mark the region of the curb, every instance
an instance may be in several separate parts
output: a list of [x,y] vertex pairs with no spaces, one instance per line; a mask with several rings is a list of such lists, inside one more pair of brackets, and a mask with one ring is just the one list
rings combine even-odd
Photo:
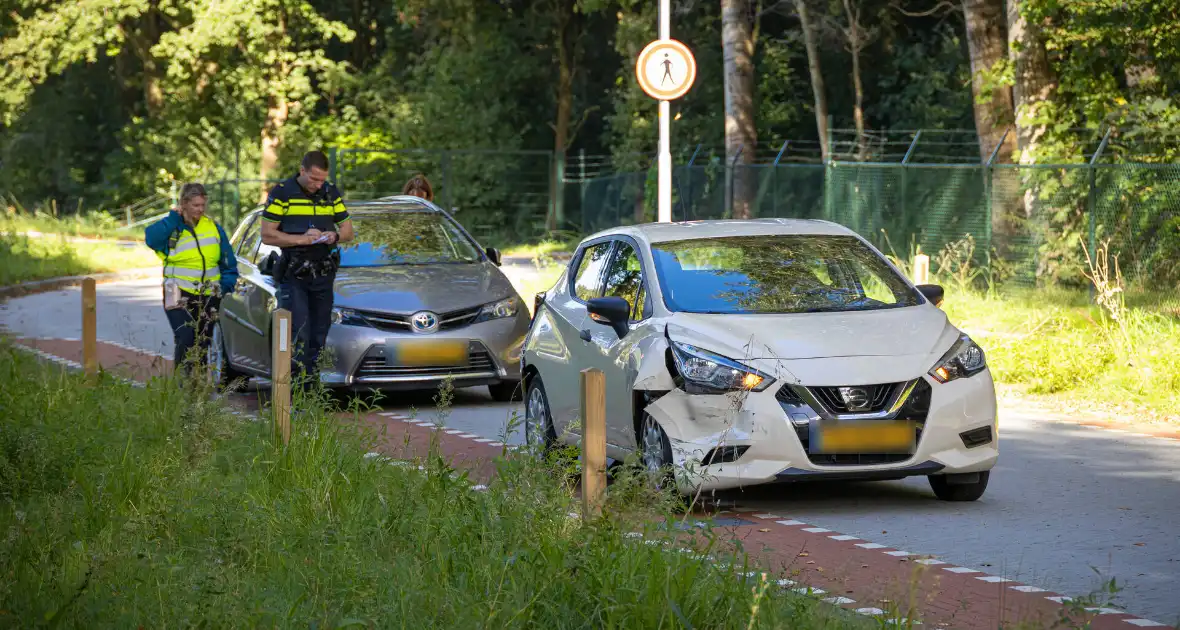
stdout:
[[69,287],[80,286],[86,278],[92,278],[99,284],[154,277],[160,273],[160,267],[138,269],[85,275],[60,277],[0,287],[0,298],[6,298],[19,297],[33,294],[53,291]]

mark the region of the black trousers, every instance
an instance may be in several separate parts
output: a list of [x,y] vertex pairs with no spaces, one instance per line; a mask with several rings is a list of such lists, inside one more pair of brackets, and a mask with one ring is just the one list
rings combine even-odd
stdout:
[[331,318],[334,302],[334,274],[315,278],[298,279],[287,276],[279,286],[279,307],[291,311],[294,348],[293,353],[292,377],[309,376],[305,385],[309,385],[318,378],[317,364],[331,325]]
[[164,309],[174,334],[174,372],[178,374],[187,374],[190,368],[184,363],[190,350],[195,346],[200,347],[200,354],[196,364],[203,367],[207,361],[207,353],[211,340],[212,328],[219,310],[220,298],[212,296],[199,296],[184,294],[184,305],[175,309]]

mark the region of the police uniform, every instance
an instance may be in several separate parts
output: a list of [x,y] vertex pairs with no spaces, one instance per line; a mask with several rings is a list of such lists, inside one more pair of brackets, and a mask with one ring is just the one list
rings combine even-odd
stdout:
[[[296,345],[294,356],[295,368],[308,375],[315,375],[318,358],[325,344],[330,326],[334,299],[334,281],[339,262],[339,251],[335,244],[320,244],[283,248],[274,276],[279,288],[279,306],[291,312]],[[326,182],[314,193],[307,193],[294,176],[277,185],[270,193],[262,216],[263,220],[278,223],[280,231],[289,234],[305,234],[311,227],[324,232],[337,231],[337,226],[349,220],[341,195],[332,183]]]
[[173,211],[163,219],[145,228],[145,243],[157,254],[163,265],[165,311],[174,334],[174,369],[183,371],[185,358],[192,347],[197,344],[202,350],[200,361],[203,365],[220,304],[220,296],[233,290],[238,277],[237,262],[224,229],[205,215],[193,226],[186,225],[180,213]]

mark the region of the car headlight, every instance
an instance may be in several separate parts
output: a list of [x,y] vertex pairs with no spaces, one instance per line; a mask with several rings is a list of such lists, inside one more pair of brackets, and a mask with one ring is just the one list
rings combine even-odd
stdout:
[[519,310],[521,303],[519,298],[513,296],[484,306],[481,311],[476,321],[480,322],[498,319],[515,317]]
[[331,317],[331,321],[333,325],[361,326],[366,327],[370,326],[368,322],[361,316],[357,314],[351,309],[335,307],[332,311]]
[[672,342],[673,355],[677,369],[687,385],[691,384],[710,393],[716,393],[741,390],[763,391],[774,381],[771,377],[731,359],[700,349],[688,344]]
[[929,373],[934,379],[941,383],[946,383],[955,380],[972,376],[984,370],[986,366],[984,351],[964,333],[951,348],[935,365]]

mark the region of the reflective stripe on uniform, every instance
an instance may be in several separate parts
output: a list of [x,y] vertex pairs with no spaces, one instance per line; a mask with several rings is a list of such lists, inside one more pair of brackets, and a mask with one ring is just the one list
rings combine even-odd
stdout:
[[219,235],[214,237],[205,237],[195,241],[190,238],[179,241],[175,249],[170,253],[173,255],[189,251],[198,247],[203,248],[220,243]]

